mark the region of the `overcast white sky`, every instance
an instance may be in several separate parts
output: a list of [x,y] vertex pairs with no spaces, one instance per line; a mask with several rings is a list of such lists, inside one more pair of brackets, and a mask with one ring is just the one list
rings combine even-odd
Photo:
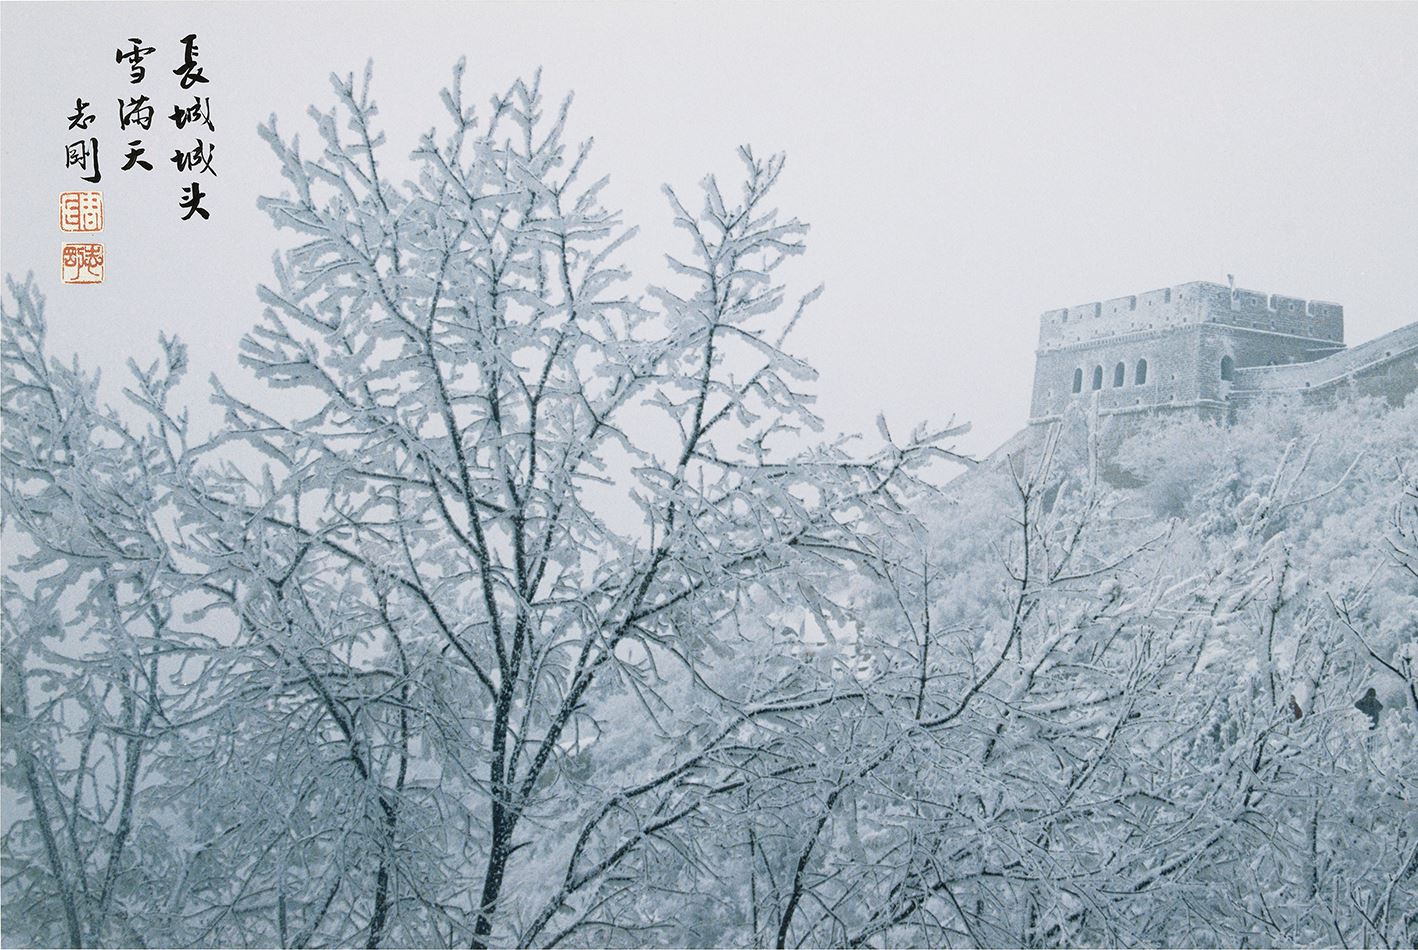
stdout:
[[[1040,311],[1233,272],[1240,286],[1343,302],[1351,344],[1418,318],[1418,5],[765,4],[634,3],[405,4],[5,3],[0,13],[3,42],[3,270],[36,272],[47,291],[54,348],[116,373],[130,352],[152,357],[159,329],[187,337],[199,381],[212,369],[236,378],[235,343],[259,311],[253,287],[268,276],[276,238],[254,201],[284,184],[254,127],[274,111],[287,131],[308,128],[305,106],[330,103],[327,74],[375,64],[375,93],[396,154],[443,116],[436,96],[460,54],[468,57],[467,91],[480,100],[541,65],[549,92],[576,91],[572,134],[596,136],[595,168],[612,176],[608,199],[644,228],[633,262],[655,266],[675,240],[658,186],[664,181],[689,189],[706,170],[732,171],[738,143],[790,156],[779,205],[813,225],[808,254],[792,266],[801,290],[827,283],[797,346],[822,372],[820,409],[834,428],[867,430],[878,406],[901,423],[954,415],[977,426],[963,447],[985,454],[1024,423]],[[165,113],[182,97],[171,71],[187,32],[197,32],[213,110],[216,178],[205,183],[212,220],[179,222],[180,177],[167,160],[182,137],[161,117],[148,136],[154,172],[140,179],[124,173],[114,100],[131,89],[113,50],[133,35],[158,48],[143,87]],[[62,160],[75,96],[96,103],[107,211],[108,278],[98,287],[60,287],[57,194],[84,186]]]

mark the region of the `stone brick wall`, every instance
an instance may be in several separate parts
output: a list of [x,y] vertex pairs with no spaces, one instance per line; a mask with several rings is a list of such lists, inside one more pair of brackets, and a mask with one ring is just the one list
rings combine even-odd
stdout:
[[[1037,357],[1031,417],[1055,416],[1071,404],[1098,396],[1110,406],[1144,406],[1173,401],[1177,396],[1172,377],[1179,373],[1179,365],[1186,365],[1183,375],[1190,374],[1193,361],[1187,355],[1189,333],[1183,332],[1170,334],[1154,333],[1041,353]],[[1118,362],[1124,366],[1124,382],[1122,387],[1114,387],[1115,371]],[[1146,360],[1146,380],[1142,385],[1137,383],[1138,360]],[[1075,371],[1082,371],[1082,392],[1072,393]],[[1093,373],[1102,368],[1102,388],[1093,391]]]
[[[1223,359],[1236,369],[1311,363],[1343,350],[1343,311],[1340,305],[1232,288],[1205,282],[1193,282],[1142,294],[1046,312],[1042,315],[1030,415],[1033,423],[1054,420],[1074,405],[1095,406],[1101,414],[1145,413],[1188,408],[1206,415],[1224,414],[1235,381],[1223,380]],[[1137,361],[1147,360],[1146,383],[1137,384]],[[1115,386],[1117,364],[1124,364],[1123,385]],[[1081,392],[1072,391],[1077,371],[1083,372]],[[1094,390],[1095,372],[1102,367],[1102,387]]]
[[1341,351],[1318,361],[1288,365],[1258,366],[1237,369],[1230,399],[1239,406],[1249,405],[1262,398],[1288,394],[1298,395],[1307,402],[1326,402],[1343,393],[1381,396],[1396,404],[1418,388],[1418,323],[1414,323],[1357,346]]
[[1343,341],[1343,313],[1341,305],[1269,294],[1206,282],[1190,282],[1172,287],[1046,312],[1041,316],[1039,346],[1041,350],[1136,333],[1202,323],[1216,323],[1337,343]]

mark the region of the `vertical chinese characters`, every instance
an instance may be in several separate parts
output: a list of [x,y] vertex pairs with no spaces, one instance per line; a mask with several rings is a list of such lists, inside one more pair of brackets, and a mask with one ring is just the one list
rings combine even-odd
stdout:
[[[128,36],[113,48],[114,63],[122,70],[122,85],[112,90],[81,90],[64,115],[64,167],[82,182],[97,186],[102,180],[101,156],[116,154],[102,146],[112,121],[93,105],[109,95],[115,103],[121,178],[141,178],[154,171],[158,154],[169,154],[172,167],[185,179],[179,186],[177,205],[182,221],[205,221],[211,218],[203,176],[216,177],[213,111],[210,96],[204,94],[210,82],[201,59],[197,32],[189,32],[161,54],[158,46],[137,35]],[[100,232],[105,228],[104,195],[96,190],[62,191],[59,202],[59,228],[66,233]],[[104,280],[105,250],[101,243],[65,243],[61,245],[61,276],[64,284],[97,284]],[[150,86],[149,66],[155,66],[153,81],[161,83],[163,75],[173,75],[182,94],[164,105],[165,95]],[[181,61],[157,65],[177,51]],[[155,123],[164,113],[172,124],[172,131],[162,122]]]
[[[207,194],[200,186],[196,176],[206,174],[215,177],[217,173],[213,165],[215,146],[211,141],[198,135],[191,146],[175,148],[170,160],[179,173],[192,175],[194,180],[183,188],[179,207],[185,212],[181,220],[208,219],[211,213],[201,205]],[[194,132],[204,128],[211,132],[216,131],[211,116],[210,98],[194,93],[192,105],[175,104],[169,118],[180,132],[191,126]],[[199,48],[195,32],[182,37],[183,61],[172,73],[178,77],[181,89],[186,91],[209,82],[198,62]]]
[[[88,174],[83,175],[83,180],[96,184],[102,179],[99,164],[99,142],[96,136],[91,136],[86,139],[82,138],[66,146],[66,168],[75,167]],[[96,121],[96,116],[89,112],[90,103],[76,96],[74,114],[68,117],[68,130],[84,132]]]
[[[120,130],[138,129],[149,131],[156,111],[149,103],[149,96],[140,95],[134,98],[118,98],[118,105]],[[141,157],[145,151],[141,138],[128,140],[128,152],[125,158],[125,163],[120,170],[126,172],[138,166],[145,171],[152,171],[152,165]]]

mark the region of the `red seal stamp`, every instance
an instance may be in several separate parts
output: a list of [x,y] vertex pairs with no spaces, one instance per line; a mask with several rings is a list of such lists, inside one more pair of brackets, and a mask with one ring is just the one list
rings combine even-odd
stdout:
[[104,228],[102,193],[97,191],[63,192],[60,197],[60,230],[68,232],[99,232]]
[[63,284],[93,284],[102,283],[104,276],[104,245],[96,243],[83,243],[62,245],[61,280]]

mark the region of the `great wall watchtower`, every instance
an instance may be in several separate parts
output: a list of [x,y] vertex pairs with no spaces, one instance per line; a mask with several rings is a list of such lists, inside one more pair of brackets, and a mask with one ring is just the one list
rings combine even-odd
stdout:
[[1400,401],[1418,386],[1418,324],[1412,324],[1351,350],[1344,347],[1343,308],[1334,303],[1267,294],[1206,282],[1192,282],[1144,293],[1046,312],[1041,317],[1030,418],[1031,426],[1056,421],[1073,405],[1096,409],[1099,416],[1126,417],[1186,414],[1226,421],[1239,408],[1264,395],[1294,392],[1307,402],[1330,398],[1343,387]]

